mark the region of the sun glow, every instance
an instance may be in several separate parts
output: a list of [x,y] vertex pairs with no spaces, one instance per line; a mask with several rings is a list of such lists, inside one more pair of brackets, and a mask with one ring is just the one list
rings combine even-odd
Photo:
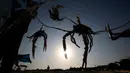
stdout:
[[59,48],[59,52],[58,55],[63,58],[65,59],[65,54],[66,54],[68,59],[72,57],[72,50],[70,46],[66,46],[68,47],[66,51],[63,50],[63,48]]

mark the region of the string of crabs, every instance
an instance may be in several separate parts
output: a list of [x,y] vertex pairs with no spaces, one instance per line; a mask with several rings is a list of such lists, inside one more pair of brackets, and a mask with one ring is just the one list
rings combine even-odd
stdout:
[[[107,32],[105,31],[109,32],[109,34],[112,40],[115,40],[119,38],[120,37],[130,37],[130,29],[128,30],[126,30],[118,34],[114,34],[111,30],[109,24],[107,25],[109,26],[105,27],[105,30],[98,31],[94,32],[91,28],[81,23],[80,18],[79,16],[76,16],[77,20],[77,22],[75,22],[69,18],[65,17],[61,18],[59,16],[59,10],[60,8],[64,8],[65,7],[61,5],[58,5],[54,6],[50,9],[48,11],[50,15],[50,18],[55,21],[57,22],[62,21],[65,19],[67,19],[71,21],[73,24],[74,22],[73,29],[70,31],[59,28],[46,25],[42,22],[40,20],[37,16],[37,18],[42,25],[40,29],[40,30],[39,30],[30,36],[28,36],[26,37],[30,39],[31,40],[32,38],[32,55],[34,59],[35,57],[35,50],[36,46],[35,44],[38,38],[42,36],[44,39],[44,44],[43,51],[46,51],[47,49],[47,34],[44,29],[43,31],[42,28],[43,30],[43,26],[50,28],[56,29],[59,30],[66,32],[66,33],[63,37],[63,47],[64,51],[66,51],[67,47],[66,49],[66,37],[70,36],[71,42],[77,46],[79,49],[80,47],[76,42],[75,37],[74,39],[74,34],[79,34],[77,35],[82,36],[84,44],[85,45],[84,50],[85,50],[83,56],[82,69],[85,65],[85,69],[87,66],[87,56],[89,52],[90,52],[93,45],[93,39],[92,35],[96,35],[100,33],[101,32]],[[112,30],[118,29],[118,28],[123,27],[123,25],[121,26],[120,26],[117,28],[113,28]],[[68,58],[66,53],[65,52],[65,57],[66,59]],[[130,21],[127,22],[129,23],[123,24],[125,25],[130,23]],[[115,35],[114,37],[112,36]]]

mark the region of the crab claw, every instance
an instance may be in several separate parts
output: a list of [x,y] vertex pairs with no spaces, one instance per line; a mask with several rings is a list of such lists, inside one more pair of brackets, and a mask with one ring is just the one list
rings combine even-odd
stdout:
[[38,47],[34,45],[32,49],[32,54],[34,60],[35,58],[35,48]]
[[112,32],[110,28],[109,23],[106,28],[105,26],[106,31],[109,33],[109,37],[112,37]]
[[47,46],[47,40],[45,38],[44,42],[44,46],[43,51],[45,50],[46,52]]
[[66,50],[66,43],[64,38],[63,40],[63,48],[65,52]]
[[64,55],[66,59],[68,59],[67,54],[66,52]]

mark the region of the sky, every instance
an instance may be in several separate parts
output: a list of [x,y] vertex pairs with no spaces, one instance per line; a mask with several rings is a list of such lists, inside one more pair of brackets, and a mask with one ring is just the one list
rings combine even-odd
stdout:
[[[58,1],[50,2],[46,5],[42,5],[39,9],[38,12],[38,16],[43,23],[50,26],[53,26],[61,28],[68,30],[73,30],[73,23],[67,20],[61,21],[60,24],[50,19],[49,16],[48,10],[50,7],[50,5],[54,5],[59,4],[64,6],[65,8],[60,9],[60,17],[68,17],[75,21],[76,21],[76,15],[78,12],[81,20],[81,23],[88,26],[92,28],[93,31],[104,30],[106,25],[109,23],[111,28],[117,27],[124,24],[125,23],[130,20],[130,0],[56,0]],[[31,35],[40,29],[41,25],[37,19],[36,18],[31,21],[31,22],[29,26],[28,31],[24,36],[21,43],[19,50],[19,54],[28,54],[29,52],[32,62],[31,64],[27,63],[20,63],[28,65],[28,69],[46,69],[48,65],[49,65],[51,69],[59,68],[64,69],[66,69],[72,67],[80,67],[82,64],[82,58],[84,50],[84,46],[83,41],[81,36],[75,35],[75,38],[80,48],[76,47],[70,40],[70,37],[67,37],[66,39],[68,55],[68,59],[65,59],[64,56],[62,44],[62,37],[67,33],[65,32],[45,27],[43,27],[48,36],[47,41],[47,51],[43,53],[42,47],[43,49],[44,40],[43,38],[39,38],[36,44],[37,46],[35,54],[35,59],[32,58],[32,54],[31,52],[32,46],[32,42],[27,39],[26,36],[30,36]],[[120,38],[116,41],[112,41],[109,37],[107,32],[103,32],[97,35],[93,35],[93,41],[94,44],[91,51],[88,55],[88,67],[94,67],[100,65],[104,65],[113,62],[118,61],[123,58],[126,58],[130,56],[130,42],[130,38]],[[128,25],[124,27],[114,31],[112,32],[120,32],[130,27],[130,25]]]

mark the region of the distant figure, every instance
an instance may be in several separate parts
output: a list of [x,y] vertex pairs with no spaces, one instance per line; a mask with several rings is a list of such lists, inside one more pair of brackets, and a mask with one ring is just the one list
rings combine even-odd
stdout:
[[57,21],[61,21],[65,18],[59,18],[59,10],[57,9],[62,8],[64,8],[64,6],[58,5],[54,6],[53,6],[51,10],[48,10],[50,15],[50,18]]
[[44,40],[44,44],[43,51],[45,50],[46,52],[47,46],[47,35],[44,30],[43,31],[41,27],[40,30],[36,32],[31,36],[27,37],[29,36],[26,37],[31,39],[30,40],[33,38],[32,43],[33,41],[32,49],[32,53],[34,59],[35,57],[35,51],[36,45],[35,44],[38,38],[42,36],[43,36]]
[[111,30],[109,25],[106,27],[105,28],[108,32],[110,37],[112,40],[116,40],[120,38],[121,37],[130,37],[130,28],[118,33],[113,33]]
[[47,70],[50,70],[50,66],[48,64]]

